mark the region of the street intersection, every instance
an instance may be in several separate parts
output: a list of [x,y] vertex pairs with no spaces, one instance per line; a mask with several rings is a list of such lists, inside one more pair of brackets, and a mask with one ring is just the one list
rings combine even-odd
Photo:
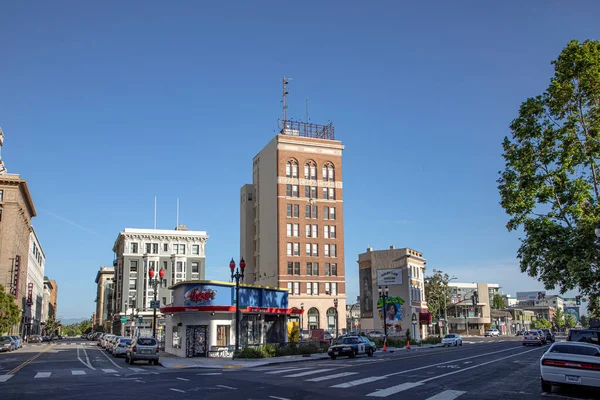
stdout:
[[501,397],[513,399],[598,399],[598,392],[555,387],[553,394],[542,395],[540,390],[539,359],[547,347],[523,347],[519,338],[502,337],[467,341],[463,347],[404,350],[384,353],[378,351],[374,357],[358,357],[354,359],[321,360],[289,363],[251,368],[204,368],[172,369],[143,364],[130,366],[122,359],[116,359],[96,347],[94,343],[82,341],[37,346],[31,345],[12,353],[0,354],[0,391],[3,399],[37,399],[42,395],[54,399],[86,399],[101,397],[121,398],[135,396],[151,399],[176,399],[199,398],[203,399],[288,400],[334,398],[403,398],[435,400],[497,399]]

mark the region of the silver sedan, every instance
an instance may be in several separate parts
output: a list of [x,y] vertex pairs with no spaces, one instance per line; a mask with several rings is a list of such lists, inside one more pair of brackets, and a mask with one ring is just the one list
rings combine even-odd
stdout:
[[448,346],[462,346],[463,342],[462,343],[462,338],[457,334],[453,333],[451,334],[447,334],[442,340],[442,344],[444,347]]

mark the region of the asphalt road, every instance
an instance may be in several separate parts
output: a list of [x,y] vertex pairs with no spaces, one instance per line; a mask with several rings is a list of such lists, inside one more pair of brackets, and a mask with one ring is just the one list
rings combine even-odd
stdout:
[[286,400],[344,398],[369,398],[446,400],[487,399],[599,399],[600,392],[566,388],[554,388],[553,394],[541,394],[538,360],[547,347],[523,347],[518,338],[472,339],[462,347],[425,349],[387,353],[377,352],[375,357],[339,358],[335,360],[310,361],[253,368],[233,369],[168,369],[141,363],[132,367],[96,348],[91,342],[77,341],[72,344],[58,344],[28,347],[11,353],[0,354],[0,394],[2,399],[37,399],[41,396],[53,399],[73,399],[141,397],[145,399],[203,399]]

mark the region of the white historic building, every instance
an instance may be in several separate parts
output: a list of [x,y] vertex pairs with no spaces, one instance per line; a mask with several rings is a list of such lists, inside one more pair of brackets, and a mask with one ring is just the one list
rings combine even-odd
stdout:
[[42,331],[41,322],[45,321],[43,314],[44,284],[45,256],[44,252],[34,229],[30,231],[30,241],[28,257],[27,280],[27,284],[26,305],[24,322],[25,326],[24,332],[28,336],[32,334],[40,334]]
[[[151,335],[153,314],[151,302],[154,298],[154,289],[149,280],[149,270],[154,269],[157,278],[161,268],[166,272],[157,289],[157,299],[162,307],[172,303],[172,291],[167,289],[178,282],[205,279],[206,259],[206,242],[209,237],[205,231],[190,231],[185,225],[179,225],[175,230],[149,229],[137,229],[127,228],[117,236],[113,249],[115,256],[114,264],[115,269],[112,307],[108,311],[111,331],[122,336],[143,335]],[[157,334],[159,338],[163,337],[165,320],[157,309]]]

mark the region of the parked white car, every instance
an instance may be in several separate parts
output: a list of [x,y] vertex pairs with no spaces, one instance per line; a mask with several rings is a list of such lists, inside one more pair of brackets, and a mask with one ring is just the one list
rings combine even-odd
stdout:
[[600,387],[600,346],[593,344],[578,342],[559,342],[553,344],[543,355],[540,360],[541,384],[543,392],[551,392],[553,385],[574,385],[594,387]]
[[449,334],[445,335],[441,342],[444,347],[448,346],[462,346],[462,339],[459,334],[454,333]]
[[500,332],[496,329],[490,329],[485,331],[485,337],[491,336],[489,337],[498,336],[500,335]]

